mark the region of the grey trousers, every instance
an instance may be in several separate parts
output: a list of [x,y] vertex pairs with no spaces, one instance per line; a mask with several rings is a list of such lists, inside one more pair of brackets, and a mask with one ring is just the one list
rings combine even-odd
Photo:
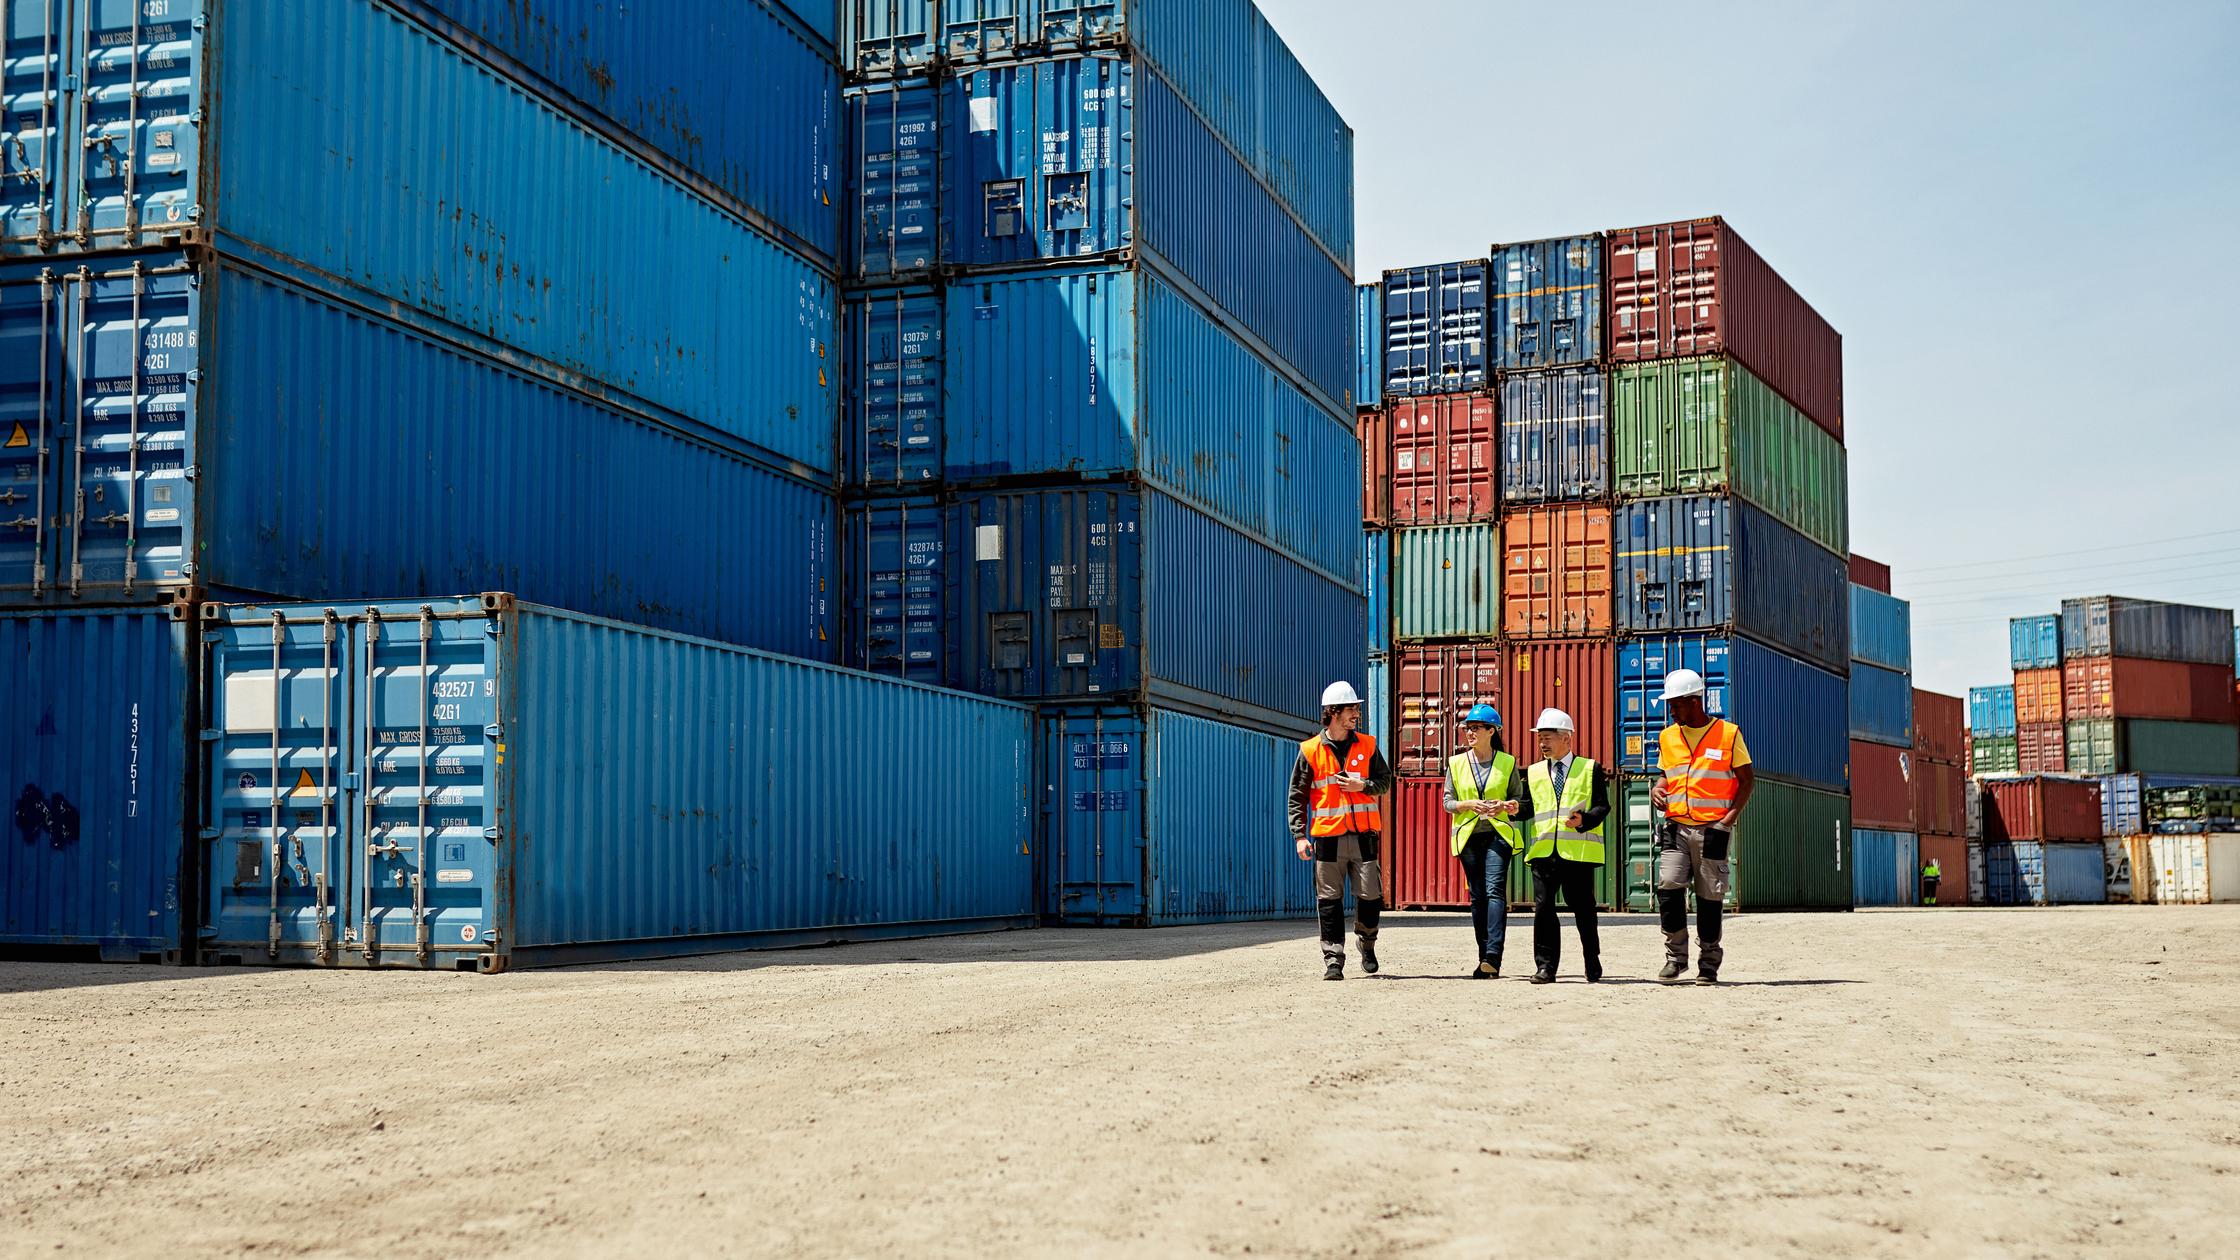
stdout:
[[1355,932],[1362,945],[1374,948],[1384,896],[1380,862],[1365,859],[1359,835],[1348,835],[1337,838],[1332,850],[1335,860],[1314,862],[1314,878],[1318,909],[1320,946],[1326,961],[1343,961],[1345,954],[1343,934],[1343,896],[1349,880],[1353,884],[1356,901]]
[[1686,893],[1692,889],[1697,899],[1699,958],[1702,967],[1715,973],[1723,963],[1723,903],[1729,889],[1731,832],[1667,822],[1660,825],[1657,877],[1658,903],[1668,957],[1685,966],[1689,956],[1689,935],[1686,919]]

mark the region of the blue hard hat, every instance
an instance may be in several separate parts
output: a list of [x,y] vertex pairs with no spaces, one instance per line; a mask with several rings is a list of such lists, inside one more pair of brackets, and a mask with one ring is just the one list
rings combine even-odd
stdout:
[[1484,703],[1477,703],[1463,717],[1464,723],[1481,723],[1498,727],[1503,724],[1500,713],[1494,706]]

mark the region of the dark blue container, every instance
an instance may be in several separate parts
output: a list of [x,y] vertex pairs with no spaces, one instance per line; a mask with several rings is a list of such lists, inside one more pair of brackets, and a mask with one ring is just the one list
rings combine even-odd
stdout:
[[1368,624],[1368,650],[1374,655],[1383,655],[1390,650],[1392,627],[1391,607],[1392,539],[1389,531],[1366,529],[1362,532],[1363,566]]
[[1382,387],[1383,289],[1380,283],[1356,286],[1356,309],[1355,334],[1357,359],[1353,403],[1357,409],[1373,409],[1382,406]]
[[1494,246],[1490,254],[1489,281],[1496,370],[1507,371],[1596,362],[1601,357],[1603,340],[1602,239],[1590,235]]
[[2001,841],[1983,844],[1986,882],[1986,903],[1993,905],[2099,904],[2106,901],[2105,849],[2099,842],[2047,842]]
[[1912,681],[1909,675],[1877,666],[1855,662],[1850,673],[1850,736],[1858,740],[1908,747],[1912,746]]
[[1970,733],[1978,737],[1991,738],[2014,737],[2017,733],[2017,711],[2013,685],[1971,688],[1969,694],[1969,713]]
[[192,775],[194,668],[188,607],[131,607],[0,612],[0,759],[15,826],[0,842],[0,951],[13,947],[62,948],[117,961],[178,961],[183,944],[183,889],[192,889],[184,856],[195,819]]
[[2222,665],[2228,643],[2236,638],[2232,610],[2111,596],[2063,600],[2061,643],[2065,659],[2111,656]]
[[1516,373],[1503,378],[1500,419],[1502,437],[1501,496],[1504,505],[1600,499],[1609,493],[1611,456],[1604,373],[1599,368],[1587,367]]
[[2063,661],[2061,637],[2062,617],[2057,614],[2014,618],[2010,620],[2010,644],[2012,665],[2016,669],[2059,668]]
[[903,492],[938,484],[943,474],[945,290],[936,285],[872,290],[849,296],[845,302],[847,387],[843,441],[844,465],[850,485]]
[[1852,835],[1853,905],[1858,906],[1908,906],[1916,904],[1919,870],[1919,838],[1917,833],[1854,829]]
[[1700,494],[1625,503],[1616,513],[1617,620],[1622,631],[1639,634],[1713,630],[1728,627],[1841,673],[1849,666],[1848,562],[1744,500]]
[[929,274],[942,262],[940,94],[931,83],[920,82],[875,89],[851,89],[846,97],[846,110],[851,126],[847,160],[850,218],[848,273],[857,280],[886,281]]
[[1417,396],[1481,389],[1489,381],[1487,265],[1482,259],[1454,263],[1389,271],[1383,277],[1385,331],[1383,339],[1384,393],[1398,396]]
[[1847,679],[1749,640],[1671,634],[1638,639],[1620,644],[1617,687],[1623,768],[1637,772],[1657,771],[1659,733],[1669,722],[1660,696],[1666,673],[1685,667],[1705,675],[1709,712],[1739,725],[1760,775],[1842,791],[1848,790]]
[[1298,740],[1158,707],[1096,704],[1048,708],[1043,719],[1047,831],[1042,844],[1045,918],[1060,924],[1147,926],[1309,917],[1315,910],[1310,864],[1298,861],[1286,833],[1286,791]]
[[0,396],[24,404],[10,415],[32,438],[0,464],[40,505],[34,529],[0,532],[0,601],[144,600],[175,589],[341,599],[508,587],[577,609],[814,658],[832,655],[828,584],[836,509],[828,487],[748,457],[705,431],[684,431],[631,400],[617,401],[391,320],[219,256],[176,252],[101,260],[107,270],[50,280],[38,262],[0,267]]
[[935,685],[943,680],[944,604],[948,573],[943,563],[945,519],[937,500],[929,496],[853,504],[846,513],[843,566],[849,580],[848,635],[843,658],[846,663],[871,673]]
[[1868,587],[1853,584],[1849,587],[1851,652],[1853,660],[1905,673],[1911,670],[1911,624],[1909,603]]

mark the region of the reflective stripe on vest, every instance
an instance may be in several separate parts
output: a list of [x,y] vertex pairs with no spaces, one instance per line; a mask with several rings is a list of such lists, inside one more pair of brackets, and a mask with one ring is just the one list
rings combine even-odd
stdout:
[[[1459,856],[1467,844],[1469,836],[1480,825],[1490,825],[1514,853],[1522,846],[1521,834],[1513,819],[1482,816],[1465,812],[1453,815],[1450,841],[1452,855]],[[1472,767],[1473,755],[1466,750],[1449,760],[1449,783],[1456,798],[1466,802],[1486,799],[1479,790]],[[1512,755],[1504,751],[1496,753],[1487,782],[1506,786],[1513,774],[1515,761]]]
[[1739,792],[1739,781],[1731,763],[1738,728],[1723,719],[1715,719],[1699,743],[1691,747],[1682,728],[1677,724],[1666,727],[1660,735],[1660,764],[1668,797],[1665,817],[1689,824],[1716,822],[1729,813]]
[[1606,821],[1586,831],[1573,830],[1565,824],[1571,814],[1591,807],[1595,763],[1581,755],[1573,759],[1559,800],[1548,761],[1535,762],[1528,771],[1528,785],[1532,799],[1531,844],[1524,856],[1527,861],[1553,856],[1599,866],[1605,860],[1604,833]]
[[1319,735],[1299,745],[1313,775],[1310,793],[1310,834],[1319,837],[1379,831],[1380,809],[1373,796],[1347,791],[1337,786],[1342,776],[1349,773],[1367,778],[1376,747],[1373,737],[1356,733],[1344,764],[1325,738]]

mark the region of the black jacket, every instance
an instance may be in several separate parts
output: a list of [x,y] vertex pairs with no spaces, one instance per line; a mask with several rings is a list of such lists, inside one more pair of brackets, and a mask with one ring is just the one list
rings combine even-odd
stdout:
[[[1287,818],[1290,834],[1294,838],[1308,836],[1312,813],[1311,790],[1316,774],[1302,751],[1295,759],[1289,785]],[[1381,749],[1372,754],[1368,775],[1369,785],[1366,794],[1374,797],[1388,794],[1392,787],[1394,775]],[[1316,861],[1335,860],[1336,837],[1318,837],[1315,846]],[[1374,830],[1361,834],[1364,860],[1376,860],[1378,834]],[[1359,733],[1330,746],[1342,765]]]

